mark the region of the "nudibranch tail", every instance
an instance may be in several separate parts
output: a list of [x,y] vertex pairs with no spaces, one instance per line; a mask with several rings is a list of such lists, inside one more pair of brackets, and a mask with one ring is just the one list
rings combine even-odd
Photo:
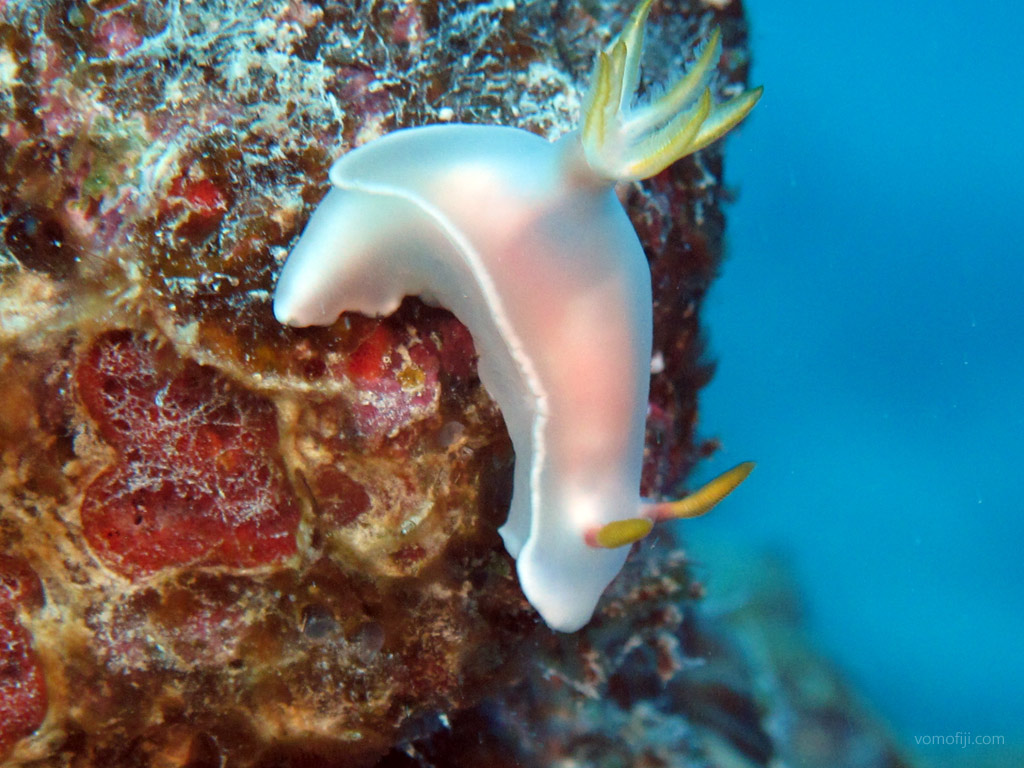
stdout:
[[708,512],[741,484],[754,468],[754,462],[747,461],[735,466],[713,479],[693,493],[679,500],[663,502],[646,502],[641,504],[641,517],[615,521],[586,533],[585,538],[588,546],[602,548],[615,548],[629,545],[646,537],[651,531],[655,522],[672,519],[692,518],[702,516]]
[[634,11],[625,28],[598,57],[591,86],[585,101],[581,141],[587,162],[593,171],[603,178],[622,181],[649,178],[681,158],[702,148],[724,135],[749,113],[760,97],[762,88],[748,90],[723,103],[713,103],[709,83],[721,54],[721,33],[716,29],[689,72],[661,98],[636,108],[629,106],[638,86],[644,24],[653,0],[644,0]]

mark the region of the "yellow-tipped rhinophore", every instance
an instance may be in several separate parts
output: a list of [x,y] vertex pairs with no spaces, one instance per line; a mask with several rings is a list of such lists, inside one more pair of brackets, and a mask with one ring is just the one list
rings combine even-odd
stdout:
[[633,13],[624,29],[598,57],[590,89],[585,102],[581,140],[588,166],[601,177],[616,180],[636,180],[653,176],[677,160],[702,148],[724,135],[748,114],[760,97],[763,88],[750,89],[724,103],[714,104],[708,85],[721,54],[721,34],[716,28],[688,73],[661,98],[635,109],[630,108],[638,83],[644,24],[653,0],[643,0]]
[[677,501],[653,503],[644,505],[643,510],[645,515],[656,521],[698,517],[707,513],[737,487],[750,473],[754,467],[754,461],[742,463],[719,475],[693,493]]
[[642,517],[611,522],[587,534],[586,543],[592,547],[615,548],[631,544],[647,536],[653,528],[654,522],[671,519],[694,518],[707,513],[737,487],[750,473],[756,465],[748,461],[740,464],[718,476],[687,497],[677,501],[646,503],[641,504]]
[[587,536],[587,542],[590,546],[611,549],[631,544],[644,538],[650,533],[655,522],[648,518],[630,518],[609,523],[597,529]]

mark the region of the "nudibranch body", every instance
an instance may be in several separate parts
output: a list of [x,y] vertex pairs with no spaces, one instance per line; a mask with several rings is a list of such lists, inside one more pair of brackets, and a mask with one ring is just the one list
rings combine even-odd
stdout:
[[728,493],[750,469],[743,464],[682,503],[645,504],[638,500],[649,383],[652,325],[650,273],[641,244],[612,187],[617,180],[645,178],[721,136],[750,111],[760,91],[749,91],[724,104],[713,105],[706,82],[719,53],[717,33],[689,73],[659,100],[636,109],[629,108],[637,85],[642,29],[651,0],[638,6],[622,34],[599,57],[582,128],[552,143],[526,131],[507,127],[451,124],[399,130],[346,154],[329,170],[332,186],[289,256],[275,289],[274,312],[279,321],[294,326],[329,325],[344,311],[386,316],[409,294],[450,309],[470,331],[478,354],[480,380],[500,407],[516,453],[513,499],[508,519],[499,532],[516,563],[524,593],[552,628],[572,632],[587,623],[602,592],[622,567],[630,543],[646,534],[656,518],[701,514]]

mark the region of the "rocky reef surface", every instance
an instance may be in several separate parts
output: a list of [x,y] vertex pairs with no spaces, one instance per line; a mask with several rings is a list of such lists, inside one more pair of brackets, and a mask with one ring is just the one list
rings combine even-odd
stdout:
[[[472,339],[452,315],[411,299],[385,320],[348,315],[331,328],[294,330],[278,326],[269,310],[274,275],[326,186],[329,162],[349,149],[398,127],[448,121],[512,124],[554,138],[576,123],[594,54],[631,9],[625,2],[254,1],[0,0],[0,764],[120,767],[459,765],[486,757],[498,765],[770,765],[801,752],[795,735],[817,726],[826,751],[854,736],[875,747],[862,761],[793,761],[794,765],[899,766],[879,732],[840,697],[835,712],[781,707],[795,681],[764,691],[756,682],[781,664],[739,653],[748,629],[722,621],[707,629],[685,558],[663,545],[638,551],[585,633],[561,638],[545,629],[523,597],[496,531],[507,509],[514,457],[499,413],[477,379]],[[722,250],[722,156],[714,146],[647,182],[619,190],[650,256],[655,294],[655,348],[643,491],[650,496],[682,492],[689,469],[715,446],[695,437],[698,390],[710,377],[699,330],[699,307]],[[649,24],[644,83],[668,82],[712,25],[722,27],[725,47],[717,84],[723,96],[742,90],[748,70],[741,2],[656,1]]]

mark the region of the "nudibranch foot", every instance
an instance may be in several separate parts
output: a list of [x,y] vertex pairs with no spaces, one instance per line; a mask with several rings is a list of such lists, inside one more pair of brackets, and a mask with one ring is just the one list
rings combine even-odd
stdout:
[[589,546],[602,548],[616,548],[632,544],[646,537],[652,531],[654,523],[674,519],[690,519],[706,514],[742,483],[755,467],[754,462],[746,461],[717,476],[693,493],[679,500],[641,503],[641,517],[615,521],[587,532],[586,539]]
[[604,178],[621,181],[649,178],[683,157],[699,150],[722,136],[745,117],[760,98],[762,88],[748,90],[723,103],[713,103],[709,83],[721,54],[721,32],[716,29],[693,66],[684,77],[657,100],[635,108],[631,107],[638,85],[644,23],[653,0],[644,0],[634,11],[625,28],[598,57],[590,89],[586,98],[582,143],[587,162],[593,171]]

